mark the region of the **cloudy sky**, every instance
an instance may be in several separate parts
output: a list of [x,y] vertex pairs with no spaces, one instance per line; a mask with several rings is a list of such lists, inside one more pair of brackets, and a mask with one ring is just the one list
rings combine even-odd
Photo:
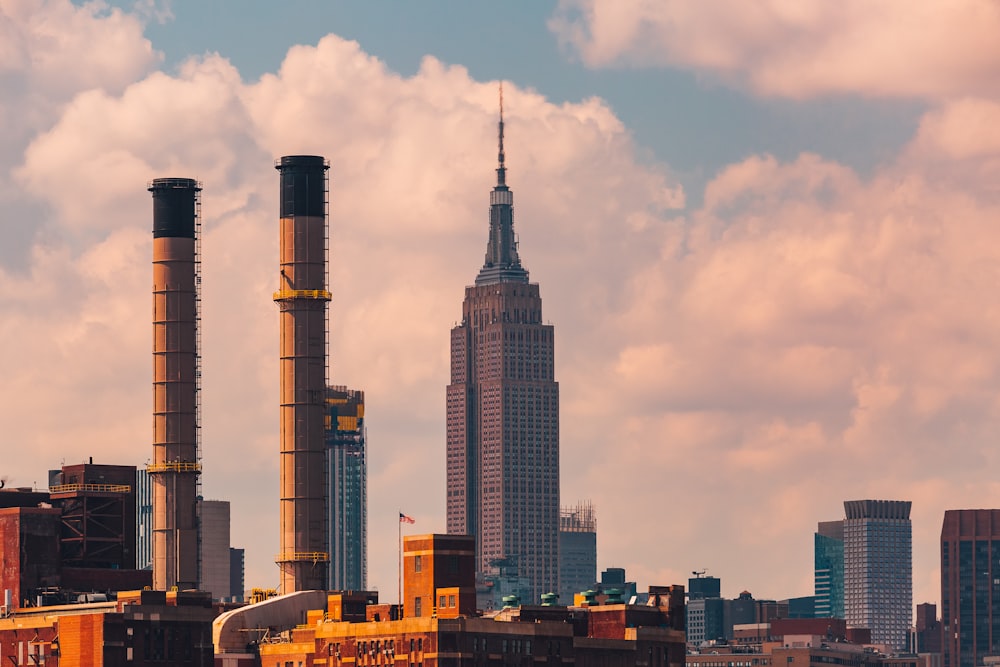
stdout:
[[1000,46],[1000,7],[989,0],[711,3],[680,0],[572,0],[501,3],[299,3],[143,1],[0,0],[0,424],[9,484],[45,486],[46,469],[81,461],[143,465],[151,455],[151,204],[146,181],[170,175],[203,181],[203,493],[233,502],[233,544],[247,547],[247,586],[277,585],[277,310],[269,298],[277,283],[277,178],[272,159],[287,154],[322,154],[331,160],[331,380],[366,391],[370,443],[369,584],[395,599],[397,509],[416,517],[418,532],[444,530],[444,427],[449,329],[460,316],[463,293],[483,262],[494,164],[498,80],[504,79],[508,163],[523,261],[542,289],[545,319],[555,325],[561,404],[563,505],[589,498],[599,513],[599,568],[622,567],[641,585],[683,583],[696,568],[722,578],[724,594],[779,598],[812,593],[812,535],[817,521],[842,518],[845,498],[911,499],[914,530],[914,602],[939,600],[937,541],[944,509],[1000,506]]

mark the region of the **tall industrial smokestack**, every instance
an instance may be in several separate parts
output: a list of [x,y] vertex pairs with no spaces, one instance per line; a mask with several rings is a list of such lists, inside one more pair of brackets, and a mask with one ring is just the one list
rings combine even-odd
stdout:
[[274,165],[280,173],[280,288],[273,296],[280,309],[280,528],[281,551],[275,561],[279,564],[281,593],[327,588],[329,560],[326,502],[325,432],[327,369],[327,303],[330,299],[327,283],[327,162],[320,156],[284,156]]
[[197,588],[199,581],[199,523],[197,513],[198,478],[201,468],[199,461],[199,352],[198,348],[199,282],[198,234],[200,230],[200,186],[195,180],[183,178],[154,179],[148,186],[153,198],[153,315],[154,405],[153,462],[147,467],[153,485],[153,583],[156,590]]

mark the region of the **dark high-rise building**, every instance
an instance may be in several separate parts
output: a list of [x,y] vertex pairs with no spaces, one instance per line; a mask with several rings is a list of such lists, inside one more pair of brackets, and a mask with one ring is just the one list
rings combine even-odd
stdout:
[[341,386],[334,386],[327,389],[328,419],[326,432],[329,491],[328,516],[330,551],[329,589],[358,591],[367,589],[367,487],[366,432],[364,420],[364,392]]
[[943,667],[972,667],[983,664],[983,657],[1000,655],[1000,571],[1000,509],[978,509],[974,510],[950,510],[945,512],[941,535],[941,575],[942,587]]
[[688,593],[689,599],[693,599],[714,598],[721,597],[721,579],[711,576],[704,576],[704,572],[699,573],[695,571],[696,576],[688,579]]
[[814,573],[815,617],[823,617],[844,618],[844,521],[834,521],[820,522],[814,536]]
[[911,501],[869,500],[845,501],[844,542],[844,604],[848,628],[866,628],[870,630],[872,643],[888,645],[896,649],[905,649],[912,618],[912,530],[909,516]]
[[932,603],[923,603],[916,605],[916,619],[914,637],[914,644],[911,648],[911,652],[919,654],[930,653],[942,654],[942,625],[940,620],[937,616],[937,605]]
[[572,604],[575,595],[589,589],[597,579],[597,553],[596,516],[591,502],[582,502],[574,507],[562,509],[560,519],[559,546],[559,603],[566,605]]
[[473,286],[466,287],[461,323],[451,330],[451,377],[447,392],[447,529],[449,534],[470,534],[476,537],[476,568],[479,573],[496,573],[496,561],[516,561],[519,574],[528,579],[533,603],[544,593],[558,590],[559,483],[559,412],[558,385],[554,379],[554,327],[543,323],[539,286],[529,282],[528,271],[522,267],[513,227],[512,192],[506,183],[502,106],[501,102],[497,183],[490,194],[489,236],[485,260]]
[[229,551],[230,555],[230,585],[229,583],[230,594],[233,602],[241,602],[244,600],[245,578],[245,549],[230,547]]

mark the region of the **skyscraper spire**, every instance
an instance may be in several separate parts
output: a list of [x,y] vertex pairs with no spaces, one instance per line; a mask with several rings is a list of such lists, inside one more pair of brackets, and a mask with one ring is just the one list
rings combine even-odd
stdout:
[[503,106],[503,87],[501,81],[499,85],[499,111],[498,134],[498,162],[497,175],[498,179],[497,186],[506,186],[506,178],[505,155],[503,143],[504,135]]
[[501,81],[499,91],[498,150],[497,184],[490,194],[490,217],[489,238],[484,265],[476,279],[477,285],[505,282],[528,282],[528,272],[522,268],[517,250],[517,243],[513,229],[513,195],[506,183],[505,153],[504,149],[503,90]]

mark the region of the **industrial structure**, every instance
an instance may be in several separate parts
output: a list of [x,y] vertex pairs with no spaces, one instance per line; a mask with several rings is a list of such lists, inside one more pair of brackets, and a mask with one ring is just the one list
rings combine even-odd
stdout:
[[58,470],[49,470],[49,503],[61,510],[60,559],[64,567],[132,570],[136,569],[136,506],[134,485],[135,467],[90,463],[67,465]]
[[328,498],[328,518],[330,551],[329,590],[365,590],[367,586],[367,466],[364,392],[341,386],[330,386],[327,391],[328,414],[326,428],[329,491]]
[[489,236],[485,260],[473,286],[466,287],[461,322],[451,330],[451,375],[447,393],[447,533],[475,535],[476,541],[476,568],[482,574],[497,573],[497,563],[516,563],[517,573],[528,579],[531,601],[558,589],[560,492],[559,487],[559,392],[554,377],[554,329],[542,320],[542,306],[538,284],[529,283],[528,272],[521,265],[513,225],[513,195],[506,182],[503,109],[501,93],[497,182],[490,195]]
[[318,156],[299,155],[281,157],[274,166],[280,172],[280,264],[279,287],[273,297],[280,310],[280,552],[275,559],[280,568],[280,589],[282,593],[326,588],[328,582],[329,542],[327,501],[325,420],[327,415],[327,305],[331,297],[327,287],[328,226],[327,221],[328,188],[326,159]]
[[152,478],[153,500],[153,583],[155,590],[196,589],[200,580],[199,555],[200,532],[197,505],[201,467],[199,445],[199,393],[200,373],[198,328],[200,280],[198,242],[200,230],[200,186],[197,181],[185,178],[159,178],[147,186],[153,197],[153,375],[153,459],[146,469]]
[[49,470],[49,490],[43,491],[26,488],[0,488],[0,587],[9,593],[0,614],[27,607],[73,601],[82,594],[149,587],[152,583],[152,572],[135,569],[135,521],[132,483],[136,467],[88,463],[65,465],[60,470]]

